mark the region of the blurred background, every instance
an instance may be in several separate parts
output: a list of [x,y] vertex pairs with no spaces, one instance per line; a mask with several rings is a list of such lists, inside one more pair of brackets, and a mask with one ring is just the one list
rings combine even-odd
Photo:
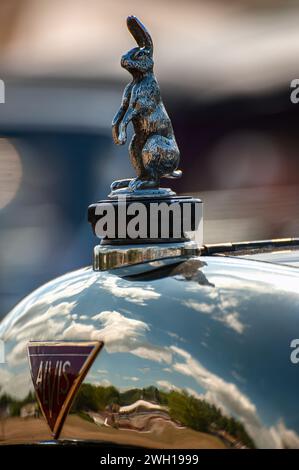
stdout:
[[135,14],[145,23],[153,37],[155,48],[155,71],[160,84],[164,101],[173,123],[181,154],[181,166],[184,176],[173,185],[178,193],[199,195],[205,202],[204,239],[206,243],[299,236],[299,159],[297,153],[299,145],[299,107],[290,102],[290,81],[299,77],[299,2],[294,0],[192,0],[178,1],[138,0],[0,0],[0,77],[5,83],[5,104],[0,104],[0,318],[25,295],[42,283],[69,270],[91,263],[92,249],[96,241],[87,222],[87,205],[108,195],[111,180],[134,175],[127,157],[127,146],[120,148],[113,145],[111,135],[111,120],[119,106],[123,89],[131,77],[119,65],[121,54],[135,45],[127,30],[125,20],[128,14]]

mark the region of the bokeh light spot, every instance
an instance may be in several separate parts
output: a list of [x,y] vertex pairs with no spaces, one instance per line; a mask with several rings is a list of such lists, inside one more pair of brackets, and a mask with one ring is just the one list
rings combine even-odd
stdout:
[[22,164],[18,153],[13,145],[6,139],[2,138],[0,141],[0,210],[6,206],[13,200],[17,193],[22,179]]

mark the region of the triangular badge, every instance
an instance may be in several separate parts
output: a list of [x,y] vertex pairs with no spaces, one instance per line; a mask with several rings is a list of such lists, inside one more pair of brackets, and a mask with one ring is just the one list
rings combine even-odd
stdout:
[[52,432],[54,439],[58,438],[67,415],[73,400],[79,387],[103,345],[101,341],[83,342],[77,342],[33,341],[28,343],[28,355],[32,380],[40,407],[45,418]]

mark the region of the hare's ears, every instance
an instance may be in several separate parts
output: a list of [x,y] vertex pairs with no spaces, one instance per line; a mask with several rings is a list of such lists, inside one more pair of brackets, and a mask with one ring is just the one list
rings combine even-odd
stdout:
[[127,19],[127,25],[130,32],[136,41],[139,47],[143,47],[151,52],[151,55],[153,52],[153,44],[152,39],[149,33],[145,27],[137,17],[133,16],[129,16]]

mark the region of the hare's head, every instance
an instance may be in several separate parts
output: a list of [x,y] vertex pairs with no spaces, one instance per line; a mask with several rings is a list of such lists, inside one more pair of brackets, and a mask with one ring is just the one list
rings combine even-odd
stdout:
[[123,55],[121,59],[121,66],[133,74],[136,73],[140,73],[142,74],[152,70],[153,68],[153,45],[152,40],[150,35],[143,24],[135,16],[131,16],[127,18],[127,25],[130,32],[133,36],[139,46],[132,49]]

